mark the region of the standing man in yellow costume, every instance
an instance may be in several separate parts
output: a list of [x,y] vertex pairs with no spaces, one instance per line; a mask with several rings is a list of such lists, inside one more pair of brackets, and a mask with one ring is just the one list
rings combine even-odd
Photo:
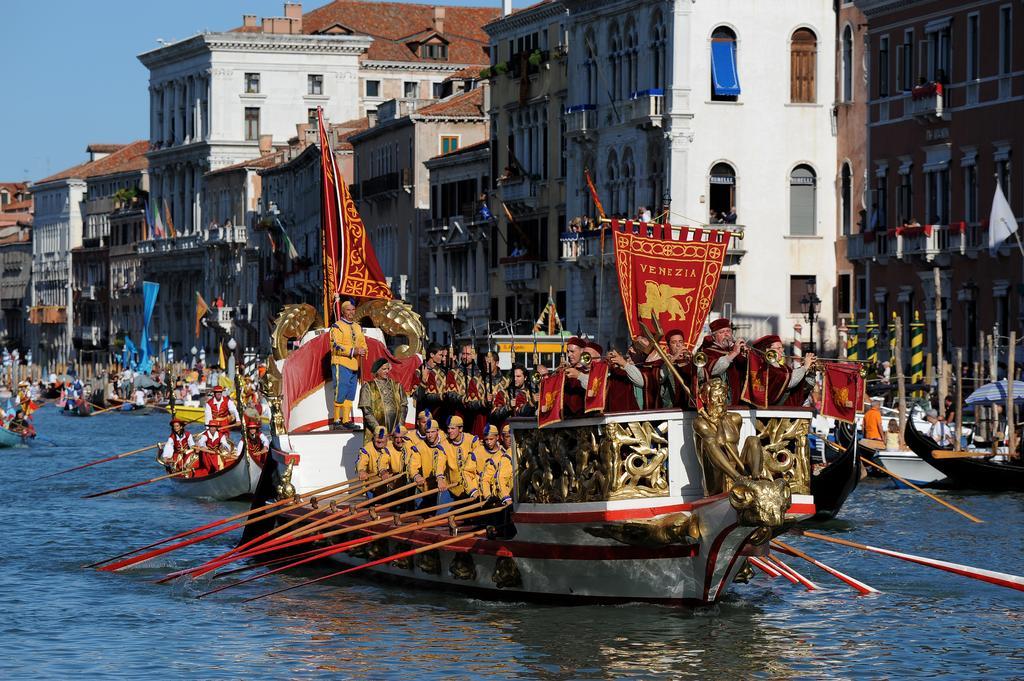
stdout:
[[345,300],[341,305],[341,316],[330,329],[332,371],[336,390],[332,428],[343,428],[349,430],[359,430],[353,420],[353,404],[359,379],[360,360],[367,354],[367,344],[361,327],[355,320],[355,304],[350,300]]

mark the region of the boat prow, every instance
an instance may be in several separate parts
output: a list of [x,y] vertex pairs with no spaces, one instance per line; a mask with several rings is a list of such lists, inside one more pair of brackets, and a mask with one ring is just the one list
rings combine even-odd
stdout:
[[221,470],[201,477],[177,477],[169,479],[176,493],[186,496],[223,501],[227,500],[248,498],[255,493],[262,469],[246,452]]

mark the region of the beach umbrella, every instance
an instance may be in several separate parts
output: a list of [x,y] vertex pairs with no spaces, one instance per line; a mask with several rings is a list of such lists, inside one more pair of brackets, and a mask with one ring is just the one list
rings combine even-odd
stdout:
[[152,379],[149,375],[144,374],[140,374],[135,377],[134,382],[135,387],[138,388],[149,389],[161,387],[159,383]]
[[[1005,405],[1008,397],[1007,378],[993,383],[986,384],[972,393],[966,400],[966,404],[971,405],[987,405],[996,404]],[[1014,402],[1019,404],[1024,403],[1024,381],[1013,381],[1013,398]]]

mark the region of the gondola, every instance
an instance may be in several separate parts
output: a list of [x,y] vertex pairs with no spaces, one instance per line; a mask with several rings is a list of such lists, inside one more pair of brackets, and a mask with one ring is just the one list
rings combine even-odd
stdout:
[[31,436],[27,433],[17,433],[5,427],[0,426],[0,448],[7,448],[19,446],[27,443]]
[[827,520],[837,516],[844,502],[860,481],[862,465],[859,458],[859,446],[855,440],[855,428],[849,424],[838,423],[836,427],[836,438],[841,452],[838,456],[812,475],[811,482],[811,491],[814,498],[816,510],[814,520]]
[[926,462],[946,475],[944,487],[988,491],[1024,491],[1024,465],[1019,461],[996,460],[992,457],[940,459],[933,456],[933,450],[948,449],[938,445],[935,441],[915,428],[912,421],[907,420],[904,437],[907,444],[915,454]]
[[261,467],[246,453],[237,458],[222,470],[200,477],[187,478],[183,477],[172,478],[169,482],[173,485],[177,493],[187,496],[222,501],[247,498],[254,493],[261,474]]
[[83,400],[68,408],[66,405],[61,408],[61,413],[66,416],[89,417],[93,410],[91,405]]

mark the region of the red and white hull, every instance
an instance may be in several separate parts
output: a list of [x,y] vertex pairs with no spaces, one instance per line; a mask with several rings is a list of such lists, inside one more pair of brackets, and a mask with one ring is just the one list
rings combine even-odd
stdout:
[[193,478],[178,477],[169,479],[176,493],[190,497],[217,500],[228,500],[248,497],[255,493],[262,470],[246,453],[224,469],[206,476]]
[[[423,570],[414,557],[408,565],[382,564],[366,570],[427,585],[458,589],[498,598],[565,599],[612,601],[647,601],[697,605],[717,602],[742,566],[742,555],[760,555],[764,549],[749,542],[757,527],[743,525],[727,494],[704,495],[702,473],[692,438],[692,414],[657,412],[566,421],[557,428],[643,421],[660,421],[668,439],[667,482],[664,495],[578,503],[515,503],[513,517],[516,533],[513,539],[493,540],[477,537],[447,545],[438,552],[439,566],[436,572]],[[303,493],[354,477],[355,460],[362,443],[362,434],[319,432],[283,434],[273,444],[281,453],[275,453],[297,493]],[[606,530],[629,522],[687,518],[695,513],[699,519],[699,540],[646,545],[622,542]],[[373,557],[381,557],[450,538],[447,528],[411,530],[388,540]],[[811,495],[794,494],[785,521],[793,522],[814,516],[815,509]],[[338,552],[330,559],[345,565],[358,565],[372,558]],[[511,559],[518,580],[500,578],[499,559]],[[453,560],[462,553],[470,557],[473,571],[451,569]],[[753,434],[758,413],[744,413],[744,434]],[[772,412],[772,416],[805,417],[803,413]],[[517,423],[516,434],[532,428],[529,423]],[[514,497],[523,498],[518,487]]]

